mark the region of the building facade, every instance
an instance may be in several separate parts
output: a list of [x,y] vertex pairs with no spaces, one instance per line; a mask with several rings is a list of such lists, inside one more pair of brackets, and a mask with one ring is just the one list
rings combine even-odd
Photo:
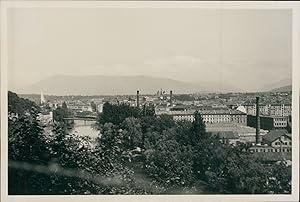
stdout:
[[[287,116],[291,115],[292,111],[292,107],[291,104],[270,104],[266,105],[260,105],[259,107],[260,115],[267,116]],[[251,115],[255,116],[256,114],[256,105],[254,104],[249,104],[247,105],[242,105],[245,107],[247,115]]]
[[[284,116],[260,116],[260,128],[267,130],[279,129],[283,129],[287,128],[288,122],[288,117]],[[254,115],[247,115],[247,124],[248,126],[256,128],[256,116]]]
[[249,148],[249,151],[253,153],[256,152],[286,152],[290,153],[292,150],[292,139],[291,134],[287,133],[289,132],[285,130],[272,130],[264,136],[263,135],[262,141],[262,145],[256,145]]
[[[229,109],[220,109],[216,110],[198,110],[201,115],[205,124],[227,123],[235,123],[243,125],[247,125],[247,115],[244,113],[237,110]],[[165,110],[157,109],[156,111],[156,115],[167,114],[171,116],[172,116],[175,121],[180,121],[185,120],[190,121],[194,121],[194,114],[196,110],[197,109],[191,109],[175,110],[169,109],[171,110]]]

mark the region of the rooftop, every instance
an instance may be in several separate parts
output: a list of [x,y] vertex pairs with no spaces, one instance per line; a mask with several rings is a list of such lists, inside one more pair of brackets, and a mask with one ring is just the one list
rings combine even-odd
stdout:
[[277,130],[272,130],[266,134],[263,138],[263,140],[265,140],[269,142],[272,142],[280,137],[284,135],[289,136],[287,137],[291,138],[291,136],[292,135],[288,134],[288,131],[284,129],[281,129]]
[[214,114],[218,114],[222,115],[222,114],[226,115],[230,114],[228,115],[245,115],[247,114],[240,111],[233,109],[215,109],[213,110],[200,110],[200,113],[206,115]]
[[[203,109],[205,110],[198,109],[201,115],[246,115],[246,113],[239,111],[235,109],[227,109],[221,108],[223,109]],[[194,114],[197,109],[193,106],[184,107],[186,106],[184,105],[178,105],[180,106],[175,106],[171,108],[169,114],[172,115],[190,115]]]
[[[207,132],[218,132],[231,131],[235,133],[241,134],[254,133],[256,132],[256,129],[252,127],[246,126],[241,125],[233,123],[216,123],[214,124],[206,124],[206,128]],[[267,132],[266,130],[261,129],[261,131],[262,133]]]

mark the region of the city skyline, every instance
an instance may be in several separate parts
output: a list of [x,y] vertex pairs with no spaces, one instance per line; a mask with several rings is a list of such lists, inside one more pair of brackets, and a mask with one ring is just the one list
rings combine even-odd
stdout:
[[[123,76],[145,75],[145,76],[169,78],[186,82],[214,82],[221,86],[225,84],[231,85],[246,91],[254,91],[281,80],[291,79],[291,10],[250,10],[184,9],[148,8],[134,9],[124,8],[120,9],[98,8],[93,9],[57,8],[23,8],[21,9],[9,9],[8,16],[9,25],[8,30],[9,63],[8,74],[9,90],[16,90],[52,76],[60,74],[77,76],[90,75]],[[64,19],[60,18],[63,13]]]

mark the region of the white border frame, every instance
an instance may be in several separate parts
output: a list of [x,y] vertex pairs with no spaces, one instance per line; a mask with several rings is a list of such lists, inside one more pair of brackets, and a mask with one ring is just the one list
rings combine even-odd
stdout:
[[[136,201],[154,201],[158,200],[169,201],[197,201],[201,199],[208,201],[299,201],[299,109],[299,97],[300,43],[300,2],[250,2],[246,1],[242,2],[235,2],[228,1],[224,2],[206,1],[166,1],[162,2],[158,1],[2,1],[1,4],[1,86],[1,176],[1,201],[29,201],[33,202],[46,201],[67,201],[78,202],[84,200],[88,201],[109,200],[112,202],[121,200]],[[81,8],[148,8],[176,8],[231,9],[292,9],[293,16],[292,19],[292,33],[293,37],[292,58],[292,77],[293,81],[292,102],[293,135],[292,150],[292,194],[284,195],[221,195],[121,195],[71,196],[8,196],[8,189],[7,185],[8,179],[7,173],[8,169],[7,142],[7,94],[7,40],[7,8],[54,8],[56,7]]]

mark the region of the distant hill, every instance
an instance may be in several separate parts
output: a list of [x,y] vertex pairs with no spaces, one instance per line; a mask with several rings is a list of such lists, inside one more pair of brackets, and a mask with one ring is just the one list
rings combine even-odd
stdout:
[[267,85],[262,88],[262,91],[273,91],[273,90],[288,86],[291,86],[292,84],[292,80],[288,78],[281,80],[278,81]]
[[162,88],[167,94],[171,89],[175,93],[183,93],[206,92],[235,92],[239,90],[231,86],[224,84],[202,82],[196,83],[184,82],[166,78],[162,78],[143,76],[78,76],[56,75],[43,80],[25,88],[18,90],[18,93],[40,93],[42,89],[44,94],[61,95],[115,95],[135,94],[138,88],[142,94],[154,94]]
[[289,85],[285,86],[277,88],[271,90],[271,92],[287,92],[292,91],[292,85]]

